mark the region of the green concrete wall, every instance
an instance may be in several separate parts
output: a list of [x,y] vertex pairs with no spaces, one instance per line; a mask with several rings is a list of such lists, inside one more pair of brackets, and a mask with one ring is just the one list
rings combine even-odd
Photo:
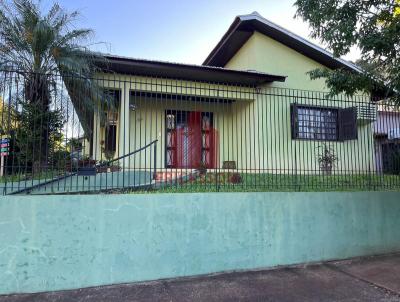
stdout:
[[35,196],[0,197],[0,294],[20,292],[37,292],[192,275],[233,270],[254,269],[273,266],[400,251],[400,192],[362,192],[356,193],[241,193],[110,195]]

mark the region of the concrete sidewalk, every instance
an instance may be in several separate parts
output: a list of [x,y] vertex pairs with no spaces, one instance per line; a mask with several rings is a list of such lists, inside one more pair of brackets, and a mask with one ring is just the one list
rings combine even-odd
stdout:
[[107,286],[76,290],[28,295],[20,295],[0,296],[0,302],[13,302],[32,301],[36,302],[57,301],[64,302],[71,301],[94,302],[113,301],[117,302],[146,301],[208,301],[302,301],[372,301],[376,302],[383,301],[400,301],[400,254],[389,255],[302,266],[282,268],[270,270],[229,273],[210,276],[165,280],[142,283]]

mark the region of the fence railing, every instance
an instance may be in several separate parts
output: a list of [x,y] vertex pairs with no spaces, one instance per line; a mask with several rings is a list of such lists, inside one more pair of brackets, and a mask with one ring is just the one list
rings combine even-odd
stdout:
[[189,191],[265,191],[398,190],[400,186],[400,108],[381,100],[373,100],[367,96],[346,97],[340,96],[331,97],[325,92],[310,91],[268,87],[252,87],[219,83],[191,82],[172,79],[106,74],[100,74],[91,79],[67,75],[45,75],[3,70],[0,74],[0,107],[1,165],[0,188],[3,194],[29,193],[34,194],[139,191],[145,190],[174,192]]

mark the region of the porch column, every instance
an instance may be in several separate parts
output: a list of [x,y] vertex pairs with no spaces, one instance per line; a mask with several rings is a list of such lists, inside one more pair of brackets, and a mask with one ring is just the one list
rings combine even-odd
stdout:
[[[123,156],[127,154],[132,151],[130,147],[130,119],[129,96],[130,92],[129,85],[124,81],[121,91],[121,101],[119,123],[119,132],[118,153],[118,157]],[[120,160],[120,164],[122,168],[127,168],[129,165],[129,157]]]
[[93,142],[93,159],[98,160],[100,160],[102,156],[101,153],[102,153],[101,148],[101,136],[100,119],[100,115],[99,108],[97,108],[94,113],[94,120],[93,125],[94,123],[93,130],[93,138],[92,136]]

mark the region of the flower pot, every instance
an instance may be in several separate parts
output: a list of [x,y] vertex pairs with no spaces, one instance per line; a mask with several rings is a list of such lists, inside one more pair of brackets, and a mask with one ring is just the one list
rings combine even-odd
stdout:
[[333,165],[332,163],[324,163],[320,165],[320,169],[323,175],[332,175]]
[[110,166],[109,168],[111,173],[112,172],[116,172],[121,170],[121,168],[122,167],[118,166],[114,165],[116,166]]

